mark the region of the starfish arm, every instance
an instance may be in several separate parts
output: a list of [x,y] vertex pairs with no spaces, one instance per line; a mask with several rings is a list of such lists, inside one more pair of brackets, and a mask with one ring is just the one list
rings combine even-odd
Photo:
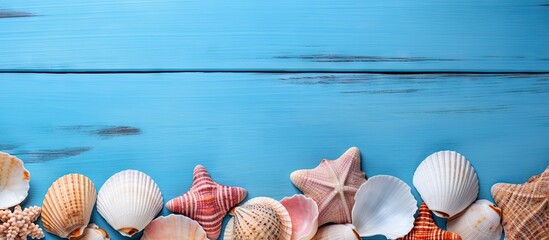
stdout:
[[351,209],[349,208],[349,204],[345,195],[344,191],[340,191],[342,192],[339,192],[339,196],[340,196],[343,207],[345,214],[346,219],[349,221],[351,221]]
[[325,209],[327,206],[331,201],[337,194],[337,192],[336,191],[332,191],[322,202],[318,207],[319,207],[319,210]]
[[343,189],[344,191],[349,192],[357,192],[358,190],[358,188],[350,186],[344,186]]

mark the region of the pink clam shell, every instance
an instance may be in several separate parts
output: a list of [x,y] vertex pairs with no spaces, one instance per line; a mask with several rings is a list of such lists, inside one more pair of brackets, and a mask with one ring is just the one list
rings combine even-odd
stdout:
[[300,194],[296,194],[291,197],[287,197],[281,200],[280,202],[286,209],[290,215],[292,223],[292,240],[308,240],[313,238],[317,231],[318,227],[318,220],[319,212],[318,207],[315,201],[308,197],[304,195]]

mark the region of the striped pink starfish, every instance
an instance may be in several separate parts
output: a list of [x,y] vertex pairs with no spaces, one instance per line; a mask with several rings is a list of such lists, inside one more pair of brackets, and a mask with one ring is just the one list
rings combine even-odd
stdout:
[[190,190],[182,196],[170,200],[166,205],[167,209],[176,213],[182,214],[198,222],[204,229],[207,234],[208,238],[214,240],[218,238],[220,234],[222,226],[222,221],[227,212],[245,198],[248,192],[245,189],[237,187],[231,187],[223,186],[213,181],[206,169],[202,165],[197,165],[194,170],[193,177],[193,184]]

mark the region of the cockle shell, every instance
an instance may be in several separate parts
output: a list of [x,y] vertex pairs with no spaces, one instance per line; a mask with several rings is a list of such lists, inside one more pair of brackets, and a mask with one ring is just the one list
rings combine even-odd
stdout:
[[159,187],[149,176],[142,172],[134,170],[125,170],[110,177],[101,188],[98,194],[97,209],[101,216],[115,229],[124,236],[132,236],[145,228],[161,210],[163,206],[163,199]]
[[83,234],[80,236],[75,238],[71,238],[71,240],[109,240],[110,238],[108,234],[105,230],[100,228],[95,224],[89,224],[85,229]]
[[206,233],[199,223],[187,217],[182,215],[177,215],[171,214],[165,217],[159,217],[154,220],[145,228],[143,236],[142,235],[141,240],[202,240],[208,239]]
[[30,180],[30,174],[24,167],[23,161],[22,161],[16,157],[6,153],[0,152],[0,209],[6,209],[14,206],[19,204],[27,197],[30,186],[29,184]]
[[318,229],[316,235],[311,239],[316,240],[359,240],[361,239],[359,235],[352,224],[332,224],[328,225],[324,225]]
[[315,234],[318,228],[318,217],[319,213],[317,204],[310,198],[300,194],[296,194],[291,197],[286,197],[279,202],[285,207],[289,214],[291,218],[292,224],[292,240],[308,240],[312,238]]
[[45,230],[63,238],[71,238],[81,236],[89,222],[96,198],[96,188],[89,178],[80,174],[68,174],[56,180],[50,187],[47,192],[42,205],[42,222]]
[[414,215],[417,209],[417,202],[411,192],[411,188],[401,180],[395,177],[386,175],[378,175],[371,178],[361,185],[355,196],[355,203],[352,213],[353,224],[361,237],[365,237],[377,235],[383,235],[390,239],[398,238],[407,234],[413,227],[414,219]]
[[531,177],[525,184],[516,184],[498,183],[492,186],[491,193],[496,203],[502,210],[503,227],[506,239],[549,239],[549,165],[542,174]]
[[360,150],[356,147],[351,147],[336,160],[331,160],[323,159],[317,167],[313,169],[298,170],[293,172],[290,177],[294,185],[302,191],[307,196],[311,198],[317,203],[319,210],[319,225],[330,223],[336,223],[343,224],[351,222],[351,214],[354,201],[354,196],[360,185],[366,181],[365,173],[361,171]]
[[440,217],[447,218],[451,217],[459,213],[476,200],[479,190],[479,184],[477,175],[473,167],[467,159],[459,153],[452,151],[440,151],[429,156],[419,165],[414,174],[413,183],[423,200],[436,215]]
[[257,239],[272,240],[290,240],[292,232],[292,224],[290,215],[282,204],[273,199],[265,197],[256,197],[246,202],[245,204],[234,209],[234,215],[225,228],[224,239],[229,240],[233,239],[238,240],[253,240]]
[[477,201],[471,205],[464,211],[460,214],[448,220],[447,225],[447,229],[460,235],[465,240],[500,240],[502,235],[501,214],[501,210],[490,201],[482,199]]
[[425,203],[422,203],[419,210],[418,216],[415,221],[413,229],[406,235],[402,238],[397,239],[399,240],[462,240],[462,238],[456,233],[443,230],[436,225],[433,219],[430,211]]

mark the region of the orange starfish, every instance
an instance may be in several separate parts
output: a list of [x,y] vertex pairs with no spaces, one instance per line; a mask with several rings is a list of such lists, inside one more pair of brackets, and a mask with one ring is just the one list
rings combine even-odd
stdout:
[[179,213],[197,221],[204,229],[209,239],[217,239],[221,233],[222,221],[227,212],[245,198],[248,192],[245,189],[237,187],[231,187],[223,186],[213,181],[206,169],[202,165],[197,165],[194,170],[193,177],[193,183],[191,188],[188,192],[181,196],[170,200],[166,205],[167,209],[173,212]]
[[497,183],[491,188],[491,193],[498,206],[502,209],[502,217],[504,230],[506,239],[549,239],[549,165],[542,174],[531,177],[525,184],[515,184]]
[[343,224],[352,222],[351,210],[354,204],[354,196],[360,185],[366,181],[365,173],[361,171],[360,156],[360,152],[358,148],[352,147],[336,160],[322,160],[319,166],[313,169],[296,171],[291,174],[291,180],[296,187],[303,191],[305,195],[310,197],[317,203],[319,210],[319,226],[330,222]]
[[430,211],[425,203],[421,204],[418,215],[414,223],[414,228],[405,236],[398,240],[460,240],[462,239],[458,234],[440,229],[435,223],[433,219]]

